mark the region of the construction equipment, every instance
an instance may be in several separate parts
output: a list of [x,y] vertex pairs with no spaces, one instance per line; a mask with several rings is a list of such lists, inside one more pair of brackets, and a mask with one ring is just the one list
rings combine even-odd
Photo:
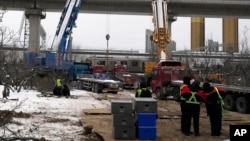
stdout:
[[96,66],[92,66],[92,71],[88,74],[82,75],[77,81],[77,86],[80,90],[81,89],[89,90],[96,93],[109,92],[114,93],[112,94],[117,94],[120,89],[121,84],[120,81],[117,81],[110,78],[109,74],[106,73],[105,66],[103,65],[94,65]]
[[169,31],[168,26],[168,22],[167,5],[167,1],[165,0],[152,0],[153,21],[154,23],[153,41],[156,42],[157,46],[157,56],[159,61],[163,60],[167,60],[169,59],[168,54],[167,47],[166,49],[168,42],[169,44],[171,40]]
[[204,74],[206,82],[207,81],[213,83],[224,84],[226,81],[226,79],[225,79],[223,74],[219,73],[206,73],[208,74]]
[[143,81],[144,75],[145,74],[137,73],[132,73],[128,71],[128,67],[125,65],[118,64],[120,65],[118,65],[116,64],[113,69],[112,74],[112,78],[113,76],[115,80],[118,80],[122,82],[122,87],[125,89],[135,89],[135,83],[137,83],[141,81]]
[[153,18],[154,26],[153,39],[155,43],[156,41],[157,47],[157,55],[158,61],[154,63],[151,62],[147,64],[150,64],[155,66],[147,66],[148,68],[152,68],[152,71],[151,76],[148,80],[150,81],[152,92],[156,94],[157,98],[161,99],[169,96],[173,96],[176,100],[178,98],[179,94],[179,85],[172,84],[173,80],[182,80],[185,73],[181,62],[172,60],[169,60],[167,48],[167,44],[171,41],[168,26],[167,4],[167,0],[152,0],[152,4]]
[[79,11],[81,3],[81,0],[67,0],[66,4],[62,12],[59,22],[51,48],[51,51],[47,51],[44,56],[43,58],[42,54],[38,54],[33,52],[28,52],[24,54],[24,58],[26,65],[35,66],[39,66],[43,72],[45,71],[49,71],[54,70],[60,73],[62,72],[66,72],[67,77],[71,80],[76,80],[78,77],[78,75],[82,75],[85,71],[89,71],[89,67],[90,65],[86,63],[78,63],[71,61],[70,52],[71,52],[72,42],[73,39],[71,35],[72,35],[72,31],[73,27],[76,27],[75,22],[77,18]]
[[167,5],[167,1],[165,0],[152,0],[152,7],[153,17],[154,29],[152,39],[157,45],[157,61],[153,60],[150,62],[145,62],[145,72],[147,73],[151,72],[154,66],[160,61],[169,59],[167,47],[167,44],[170,43],[171,39],[170,33],[168,27],[168,22]]

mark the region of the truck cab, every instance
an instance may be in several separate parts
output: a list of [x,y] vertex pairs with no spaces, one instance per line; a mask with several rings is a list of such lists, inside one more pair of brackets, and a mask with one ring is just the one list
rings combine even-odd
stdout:
[[157,98],[160,99],[166,98],[170,96],[171,96],[175,99],[177,99],[179,95],[179,85],[174,84],[171,82],[175,81],[182,80],[184,76],[185,72],[182,66],[181,62],[177,61],[169,60],[165,61],[161,61],[156,65],[158,66],[153,67],[152,73],[152,77],[150,85],[151,85],[152,92],[155,93]]

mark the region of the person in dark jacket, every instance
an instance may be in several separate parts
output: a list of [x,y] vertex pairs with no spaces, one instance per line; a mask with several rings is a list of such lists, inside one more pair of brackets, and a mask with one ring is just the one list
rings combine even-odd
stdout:
[[185,93],[181,95],[185,98],[186,104],[185,103],[186,116],[186,125],[184,131],[185,129],[185,135],[188,135],[192,132],[190,132],[191,126],[191,122],[193,118],[193,125],[195,136],[199,136],[200,135],[199,130],[199,125],[200,107],[200,103],[203,101],[202,98],[203,93],[200,87],[200,82],[196,80],[191,84],[190,88],[191,92],[189,93]]
[[147,86],[146,82],[140,82],[139,88],[136,90],[135,97],[152,97],[150,90],[147,88]]
[[222,94],[225,92],[223,89],[215,87],[213,87],[208,83],[207,82],[203,84],[203,90],[206,96],[205,99],[207,113],[210,119],[211,129],[211,135],[214,136],[220,136],[221,133],[222,117],[224,113],[224,103],[223,99],[221,95]]
[[69,87],[65,84],[63,84],[63,87],[62,92],[63,96],[68,97],[70,96],[70,91]]
[[186,125],[186,112],[185,108],[186,100],[182,95],[188,93],[189,93],[191,92],[190,87],[190,83],[191,77],[187,76],[186,75],[183,79],[183,83],[180,87],[180,99],[179,97],[181,112],[181,130],[183,134],[188,134],[186,130],[185,132],[186,127],[185,129]]

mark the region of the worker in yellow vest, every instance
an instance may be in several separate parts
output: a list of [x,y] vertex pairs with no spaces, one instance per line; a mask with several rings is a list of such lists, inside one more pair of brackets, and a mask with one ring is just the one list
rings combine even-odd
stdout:
[[152,97],[150,90],[147,88],[147,86],[146,82],[140,82],[139,87],[136,91],[135,97]]
[[62,83],[61,79],[57,79],[56,82],[56,84],[53,90],[54,95],[61,96],[62,96]]
[[188,136],[191,134],[191,122],[193,118],[193,125],[195,136],[199,136],[200,135],[199,130],[199,125],[200,107],[200,103],[204,100],[201,98],[205,97],[202,95],[204,94],[200,87],[200,82],[196,80],[190,85],[190,90],[192,90],[188,93],[182,94],[183,98],[185,98],[186,103],[185,105],[186,115],[185,132],[184,134]]

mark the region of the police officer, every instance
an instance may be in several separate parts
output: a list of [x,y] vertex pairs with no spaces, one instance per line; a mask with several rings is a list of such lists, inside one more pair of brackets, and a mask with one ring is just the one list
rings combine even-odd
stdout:
[[190,82],[191,78],[189,76],[185,76],[183,79],[183,83],[180,87],[180,96],[179,101],[180,99],[181,115],[181,130],[183,134],[186,134],[187,130],[186,132],[185,130],[186,124],[185,126],[186,120],[186,111],[185,109],[186,105],[185,107],[186,100],[182,95],[186,93],[190,93],[191,92],[190,87]]
[[190,93],[185,93],[181,95],[185,98],[186,103],[185,104],[186,116],[185,114],[186,121],[184,129],[185,131],[185,135],[190,135],[191,123],[192,118],[193,120],[193,125],[195,136],[199,136],[200,135],[199,130],[199,125],[200,107],[200,102],[202,102],[202,97],[203,93],[200,87],[200,82],[196,80],[191,84],[190,89]]
[[207,82],[203,84],[203,90],[206,96],[205,98],[207,113],[210,119],[211,129],[211,135],[214,136],[220,136],[221,133],[222,117],[224,113],[224,102],[222,98],[221,93],[222,95],[225,91],[220,88],[214,87],[213,87],[208,83]]
[[140,82],[140,83],[139,87],[136,91],[135,97],[152,97],[150,90],[147,88],[147,86],[146,82]]

